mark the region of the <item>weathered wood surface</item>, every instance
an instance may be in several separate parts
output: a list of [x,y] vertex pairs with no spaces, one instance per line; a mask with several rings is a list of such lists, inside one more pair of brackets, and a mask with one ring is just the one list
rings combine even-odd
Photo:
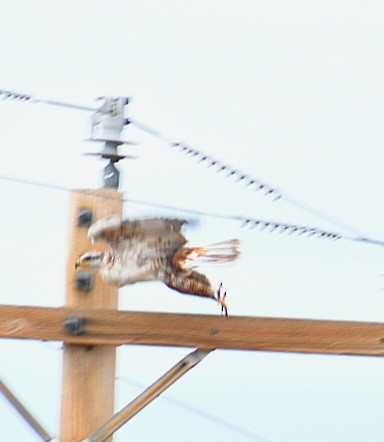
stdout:
[[[116,349],[113,345],[93,347],[74,345],[65,340],[63,359],[62,400],[61,417],[61,430],[60,441],[65,442],[75,442],[81,440],[114,414],[114,405]],[[99,275],[95,275],[93,289],[87,292],[77,290],[75,284],[75,263],[79,255],[90,249],[102,249],[106,247],[102,243],[92,245],[87,237],[88,227],[77,226],[78,214],[80,209],[89,209],[93,211],[93,221],[115,214],[122,215],[122,196],[114,189],[73,191],[70,205],[69,224],[69,253],[67,267],[67,278],[66,307],[97,309],[117,309],[117,288],[103,284]]]
[[[62,341],[73,344],[92,345],[117,345],[130,344],[197,347],[211,349],[215,348],[272,351],[315,353],[369,355],[384,355],[384,324],[379,323],[255,317],[222,317],[218,316],[136,312],[61,307],[57,308],[8,306],[2,305],[0,309],[0,337],[13,338]],[[64,334],[63,321],[70,315],[85,317],[85,332],[77,337]]]

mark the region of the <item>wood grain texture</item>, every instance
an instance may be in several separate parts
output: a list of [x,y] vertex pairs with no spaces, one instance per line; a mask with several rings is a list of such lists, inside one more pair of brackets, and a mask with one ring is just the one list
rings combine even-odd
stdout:
[[[97,346],[81,345],[76,345],[66,342],[64,346],[63,363],[61,424],[61,442],[73,442],[80,441],[111,417],[114,411],[115,367],[116,363],[116,348],[112,345]],[[94,212],[93,222],[105,217],[117,214],[122,215],[122,200],[120,194],[114,189],[102,189],[98,190],[89,190],[73,191],[71,197],[69,221],[69,254],[67,268],[67,289],[66,306],[77,308],[86,308],[100,312],[104,309],[113,310],[117,308],[117,288],[103,284],[99,274],[95,274],[93,289],[87,292],[77,290],[75,286],[76,273],[75,268],[75,263],[79,255],[88,250],[95,249],[102,250],[106,248],[103,243],[92,245],[87,237],[88,227],[78,227],[77,222],[79,209],[90,209]]]
[[[379,323],[255,317],[225,317],[205,315],[154,313],[74,308],[55,308],[8,306],[0,306],[0,337],[46,340],[58,340],[73,344],[94,346],[131,344],[194,347],[210,349],[214,348],[333,354],[370,355],[384,356],[384,323]],[[70,314],[85,317],[85,333],[78,336],[65,335],[63,328],[63,322]]]
[[184,357],[183,359],[162,376],[125,407],[118,412],[107,422],[95,432],[87,438],[87,442],[99,442],[103,441],[131,419],[139,412],[168,388],[195,366],[210,353],[210,351],[198,349]]

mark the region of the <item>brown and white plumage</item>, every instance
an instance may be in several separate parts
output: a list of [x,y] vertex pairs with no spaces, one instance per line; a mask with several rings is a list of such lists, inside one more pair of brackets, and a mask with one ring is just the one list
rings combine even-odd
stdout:
[[93,242],[102,241],[108,244],[111,249],[107,252],[88,252],[81,255],[76,263],[76,267],[99,269],[105,282],[112,285],[121,286],[142,281],[163,281],[168,287],[183,293],[205,297],[212,298],[218,301],[226,313],[225,297],[221,296],[220,289],[216,291],[212,289],[211,284],[207,277],[193,270],[199,265],[209,263],[221,263],[235,260],[239,255],[239,240],[228,240],[205,247],[184,247],[187,241],[181,231],[187,220],[158,218],[135,220],[122,220],[118,215],[95,222],[89,229],[88,235]]

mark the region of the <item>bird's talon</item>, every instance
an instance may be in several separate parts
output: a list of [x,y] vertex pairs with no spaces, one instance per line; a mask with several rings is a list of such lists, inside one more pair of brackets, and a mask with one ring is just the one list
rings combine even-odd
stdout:
[[217,293],[217,301],[220,303],[221,307],[221,311],[222,315],[227,316],[228,316],[228,312],[227,305],[225,300],[227,295],[227,294],[226,290],[222,296],[221,292],[223,284],[221,282],[220,285],[216,293]]

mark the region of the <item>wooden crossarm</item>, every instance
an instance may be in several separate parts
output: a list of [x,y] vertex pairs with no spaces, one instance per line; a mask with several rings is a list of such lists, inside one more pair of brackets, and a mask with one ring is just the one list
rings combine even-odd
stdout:
[[[337,354],[371,355],[384,356],[384,324],[380,323],[256,317],[222,317],[218,316],[118,311],[110,310],[61,307],[55,308],[0,305],[0,337],[7,338],[63,341],[71,344],[94,345],[115,345],[132,344],[194,347],[212,349],[218,348],[229,349]],[[70,315],[85,318],[84,333],[77,336],[66,334],[64,330],[64,322]]]

